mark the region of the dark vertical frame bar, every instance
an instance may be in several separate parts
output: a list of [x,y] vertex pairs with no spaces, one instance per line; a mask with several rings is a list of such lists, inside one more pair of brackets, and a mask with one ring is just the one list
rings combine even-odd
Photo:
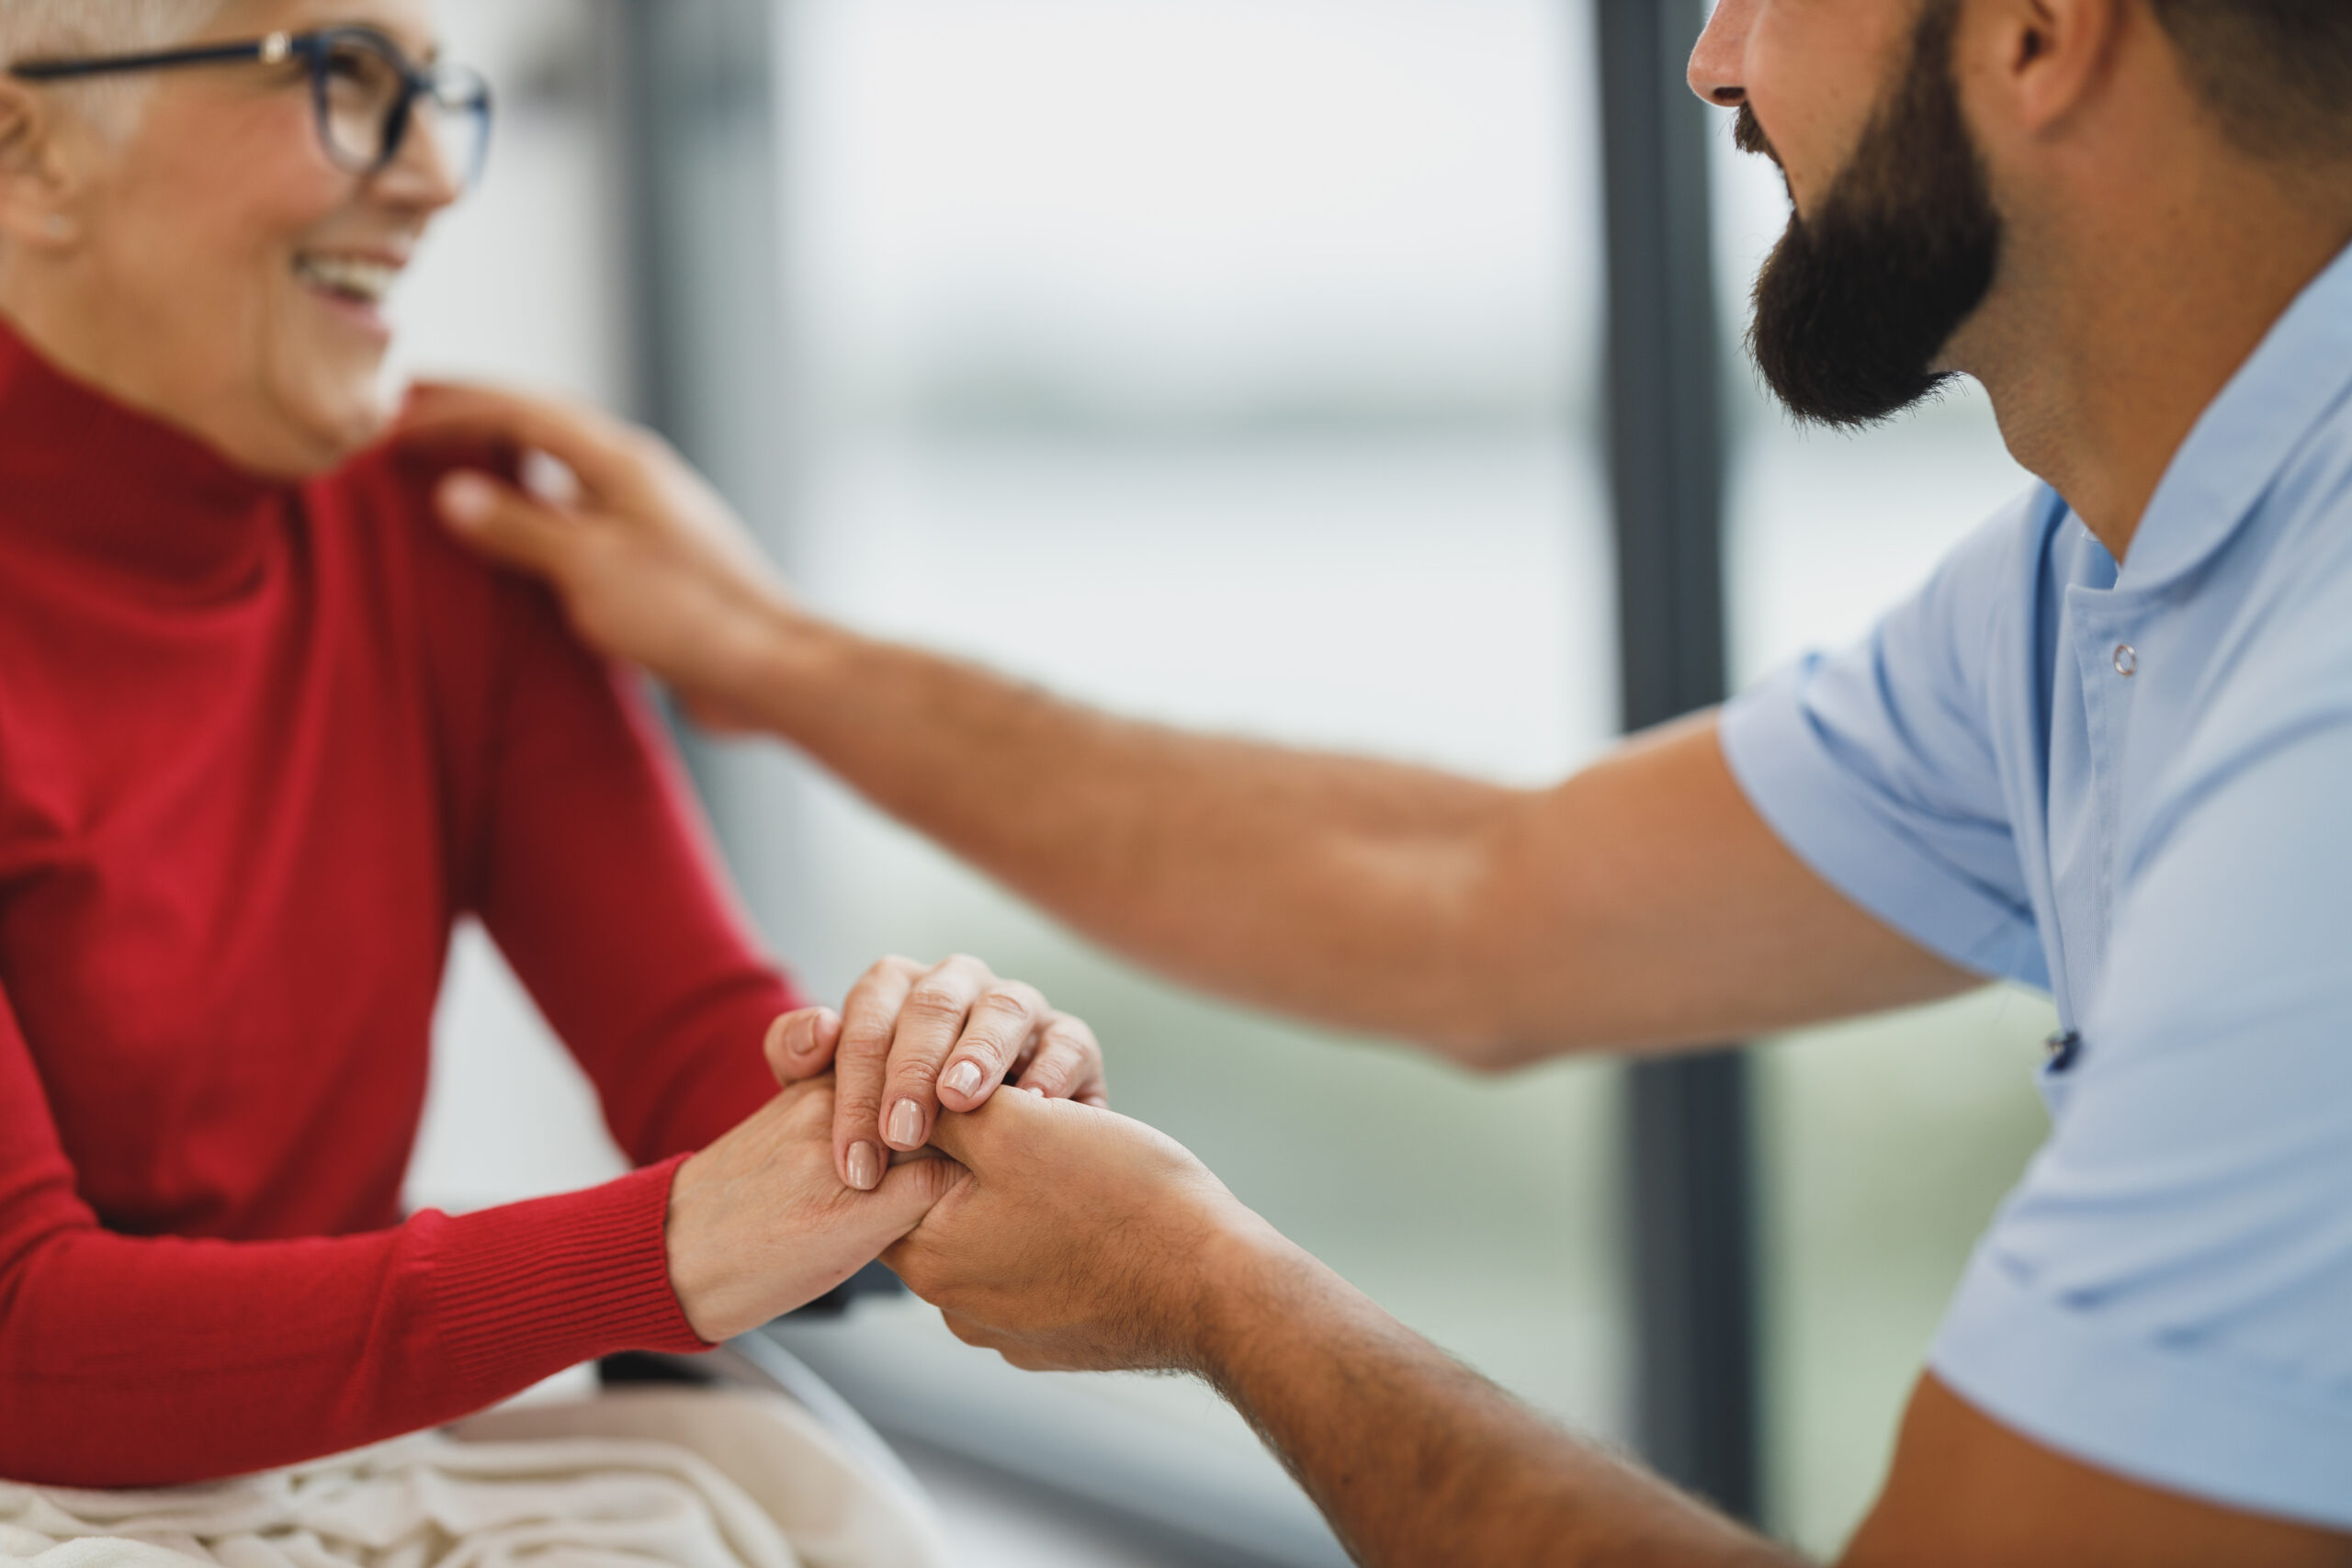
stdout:
[[[1630,732],[1722,701],[1727,684],[1721,532],[1724,465],[1705,109],[1684,85],[1684,63],[1707,14],[1703,0],[1595,0],[1603,116],[1609,294],[1610,446],[1616,513],[1623,722]],[[1739,1516],[1755,1518],[1759,1502],[1758,1363],[1748,1090],[1744,1055],[1726,1050],[1633,1069],[1629,1114],[1639,1437],[1647,1458],[1666,1475]]]
[[[615,0],[630,148],[631,221],[640,414],[673,441],[732,503],[787,572],[799,564],[794,524],[800,456],[789,289],[781,43],[789,21],[783,0]],[[822,951],[818,916],[797,894],[807,884],[806,770],[779,750],[715,746],[682,725],[681,746],[760,926],[780,952],[803,954]]]
[[770,525],[787,512],[791,472],[785,388],[788,349],[775,73],[778,53],[776,0],[622,0],[620,28],[630,138],[634,280],[638,297],[638,353],[643,417],[671,438],[757,526]]

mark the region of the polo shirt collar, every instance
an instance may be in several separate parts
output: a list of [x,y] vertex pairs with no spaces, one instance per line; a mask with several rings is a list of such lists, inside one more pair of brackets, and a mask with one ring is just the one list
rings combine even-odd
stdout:
[[2173,460],[2132,544],[2119,586],[2143,591],[2168,586],[2204,564],[2250,516],[2296,450],[2352,388],[2352,249],[2346,250],[2305,289],[2202,416]]

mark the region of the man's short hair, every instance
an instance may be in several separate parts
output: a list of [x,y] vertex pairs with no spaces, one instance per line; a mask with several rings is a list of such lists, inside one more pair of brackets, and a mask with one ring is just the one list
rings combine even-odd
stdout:
[[[0,68],[28,60],[125,52],[166,48],[185,40],[203,28],[220,8],[223,0],[0,0]],[[142,84],[137,77],[74,85],[66,88],[108,129],[124,132],[132,122]]]
[[2173,39],[2191,79],[2233,140],[2251,152],[2268,157],[2316,157],[2332,161],[2352,159],[2352,0],[2151,0],[2155,13]]

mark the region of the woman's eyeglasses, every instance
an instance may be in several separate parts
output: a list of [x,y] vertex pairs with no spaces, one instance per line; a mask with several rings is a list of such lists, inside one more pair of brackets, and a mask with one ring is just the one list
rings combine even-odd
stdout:
[[303,33],[275,33],[257,40],[110,57],[26,62],[11,68],[8,74],[31,82],[56,82],[141,72],[222,64],[302,65],[308,72],[322,147],[336,166],[364,177],[379,174],[399,159],[424,104],[449,167],[469,188],[478,182],[487,152],[492,116],[492,92],[481,75],[467,68],[444,64],[418,65],[390,37],[371,28],[345,27]]

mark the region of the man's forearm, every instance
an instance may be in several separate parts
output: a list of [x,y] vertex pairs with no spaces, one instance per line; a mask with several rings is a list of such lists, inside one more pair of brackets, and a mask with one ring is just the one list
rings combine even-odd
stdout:
[[1641,738],[1549,792],[1518,792],[1418,768],[1186,733],[1104,716],[960,662],[780,615],[754,673],[729,682],[729,699],[756,705],[750,717],[804,748],[875,802],[1095,939],[1188,984],[1325,1022],[1409,1038],[1476,1065],[1502,1066],[1566,1050],[1700,1043],[1950,995],[1973,981],[1849,904],[1792,855],[1747,801],[1705,717]]
[[1226,1243],[1205,1306],[1199,1370],[1243,1413],[1317,1502],[1356,1559],[1371,1568],[1480,1562],[1588,1568],[1797,1568],[1798,1561],[1631,1467],[1577,1441],[1406,1329],[1320,1265],[1271,1234]]
[[1477,1032],[1463,1000],[1461,948],[1489,843],[1522,796],[1431,771],[1199,735],[1112,717],[949,659],[803,622],[782,625],[755,682],[758,722],[800,747],[874,802],[1095,938],[1178,978],[1291,1013],[1440,1043]]

